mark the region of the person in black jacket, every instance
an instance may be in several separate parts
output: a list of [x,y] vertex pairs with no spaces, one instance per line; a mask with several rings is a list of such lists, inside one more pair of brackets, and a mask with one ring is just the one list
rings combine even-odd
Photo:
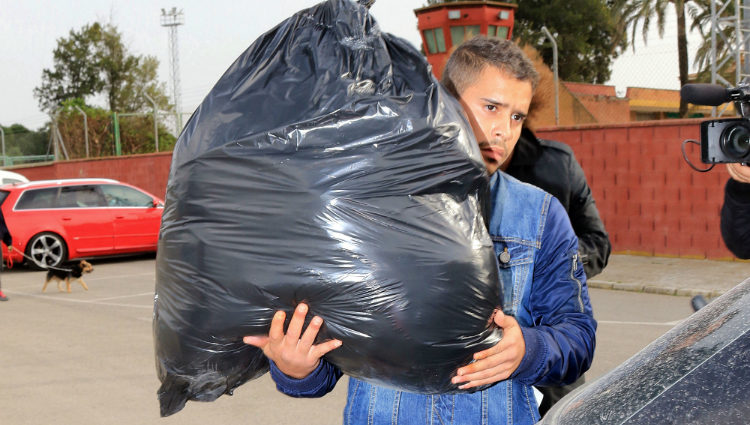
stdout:
[[[538,139],[530,129],[524,127],[516,146],[511,146],[509,155],[500,168],[508,174],[522,181],[541,188],[556,197],[562,204],[567,212],[575,233],[579,240],[579,252],[587,279],[599,274],[607,264],[611,250],[611,244],[607,233],[601,220],[583,171],[569,146],[561,142]],[[565,395],[584,383],[586,378],[582,375],[575,383],[561,387],[536,387],[544,395],[539,411],[542,416],[558,401]]]
[[728,249],[737,257],[743,259],[750,259],[750,166],[733,163],[726,166],[731,177],[726,184],[724,202],[721,212],[721,231],[723,239]]
[[[12,238],[10,233],[8,229],[1,209],[0,210],[0,236],[3,242],[8,247],[8,251],[11,252],[12,250]],[[2,291],[1,282],[0,283],[0,301],[7,301],[7,298]],[[4,260],[0,251],[0,272],[4,264]]]
[[574,230],[579,239],[579,250],[588,280],[601,272],[607,264],[611,251],[611,243],[597,209],[591,192],[582,169],[569,146],[561,142],[538,139],[532,131],[525,127],[515,147],[501,168],[509,175],[543,189],[557,198],[567,211]]

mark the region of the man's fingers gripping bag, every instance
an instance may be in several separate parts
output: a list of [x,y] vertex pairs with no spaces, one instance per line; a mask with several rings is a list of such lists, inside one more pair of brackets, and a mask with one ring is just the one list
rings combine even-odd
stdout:
[[439,86],[423,56],[405,41],[380,31],[365,7],[351,0],[332,0],[298,13],[259,38],[231,65],[189,120],[174,149],[158,250],[153,327],[162,416],[180,411],[187,400],[210,401],[267,371],[268,363],[261,350],[242,343],[242,336],[267,334],[275,310],[291,311],[303,301],[325,321],[317,341],[338,338],[344,343],[325,358],[353,377],[414,392],[431,393],[456,391],[449,378],[478,351],[496,344],[500,333],[489,320],[501,297],[495,256],[482,214],[489,183],[480,153],[459,104]]

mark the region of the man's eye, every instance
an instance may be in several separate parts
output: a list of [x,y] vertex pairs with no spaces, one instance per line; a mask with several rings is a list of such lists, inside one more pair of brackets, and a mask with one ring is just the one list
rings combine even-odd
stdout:
[[497,106],[493,105],[486,105],[486,109],[490,111],[495,111],[497,110]]
[[521,114],[513,114],[512,117],[513,120],[516,121],[523,121],[525,118],[525,116]]

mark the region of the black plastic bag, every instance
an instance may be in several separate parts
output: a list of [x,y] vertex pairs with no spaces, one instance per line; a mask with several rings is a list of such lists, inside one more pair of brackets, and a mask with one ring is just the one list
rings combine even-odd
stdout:
[[259,349],[242,343],[242,336],[267,334],[275,310],[292,311],[301,300],[325,321],[318,340],[340,338],[344,345],[325,357],[351,376],[406,390],[425,393],[457,391],[450,381],[457,368],[469,362],[473,353],[497,343],[500,333],[488,322],[501,297],[495,255],[482,217],[489,181],[476,144],[458,103],[439,86],[423,56],[405,41],[381,32],[365,7],[349,0],[331,0],[292,16],[252,44],[225,73],[188,122],[174,150],[159,243],[153,325],[162,416],[180,411],[187,400],[210,401],[267,372],[267,360]]

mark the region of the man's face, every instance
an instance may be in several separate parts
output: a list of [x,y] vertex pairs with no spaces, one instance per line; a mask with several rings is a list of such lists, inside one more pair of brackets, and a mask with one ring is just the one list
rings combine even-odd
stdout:
[[522,81],[503,71],[493,66],[486,66],[473,83],[464,89],[460,96],[459,100],[470,121],[472,129],[480,148],[484,162],[490,175],[494,173],[499,168],[505,170],[508,165],[512,152],[520,136],[523,124],[528,112],[533,93],[531,81]]

